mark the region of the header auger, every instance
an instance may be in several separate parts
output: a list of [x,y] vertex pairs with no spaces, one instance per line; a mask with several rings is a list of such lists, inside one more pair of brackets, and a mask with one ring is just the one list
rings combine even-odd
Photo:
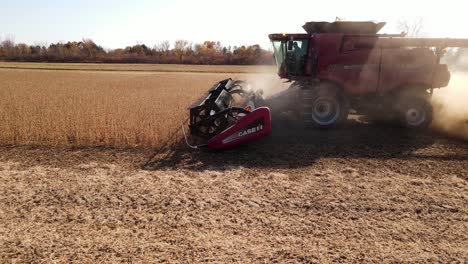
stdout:
[[250,89],[248,84],[230,79],[219,82],[210,90],[207,97],[190,109],[190,130],[192,135],[206,141],[201,146],[217,149],[231,148],[268,135],[271,131],[270,112],[293,111],[307,126],[319,128],[330,128],[338,125],[346,120],[350,111],[357,114],[366,115],[369,119],[391,121],[412,129],[426,128],[431,123],[433,112],[430,99],[434,88],[446,87],[450,80],[450,73],[447,65],[440,63],[445,49],[449,47],[468,48],[468,39],[420,38],[407,38],[400,34],[377,34],[386,23],[362,22],[308,22],[303,27],[307,33],[289,34],[269,34],[272,43],[279,77],[292,82],[290,88],[269,98],[263,99],[261,93]]

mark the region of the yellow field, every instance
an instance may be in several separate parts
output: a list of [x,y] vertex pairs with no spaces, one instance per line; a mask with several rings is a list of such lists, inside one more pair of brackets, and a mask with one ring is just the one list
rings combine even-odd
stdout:
[[[136,146],[158,146],[164,143],[170,143],[175,139],[180,139],[180,122],[186,119],[188,113],[187,108],[190,104],[206,92],[215,82],[229,77],[245,79],[260,75],[180,72],[114,72],[23,70],[0,69],[0,128],[0,143],[5,144],[73,145]],[[189,71],[207,70],[203,66],[167,66],[167,68],[180,67]],[[147,67],[162,68],[161,64]],[[232,66],[224,66],[225,71]],[[88,67],[97,67],[95,64]]]
[[98,64],[76,63],[26,63],[4,62],[0,62],[0,69],[30,69],[53,70],[75,70],[98,71],[126,71],[161,72],[187,72],[230,73],[269,73],[275,70],[275,66],[245,66],[223,65],[181,65],[173,64],[175,65],[165,64]]

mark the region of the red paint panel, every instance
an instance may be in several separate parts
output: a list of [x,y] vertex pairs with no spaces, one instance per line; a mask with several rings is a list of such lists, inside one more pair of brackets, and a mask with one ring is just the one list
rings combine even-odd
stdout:
[[271,122],[270,111],[268,107],[259,107],[238,121],[232,126],[228,128],[213,138],[209,140],[207,144],[209,148],[216,149],[229,149],[264,137],[271,133]]

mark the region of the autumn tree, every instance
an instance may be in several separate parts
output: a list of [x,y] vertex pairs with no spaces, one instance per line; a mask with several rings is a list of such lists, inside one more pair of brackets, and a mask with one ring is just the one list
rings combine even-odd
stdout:
[[14,55],[14,50],[15,46],[14,42],[11,38],[7,38],[1,42],[0,45],[2,52],[3,55],[7,57],[10,56]]
[[263,49],[258,45],[235,47],[226,47],[217,41],[208,41],[193,44],[186,40],[178,40],[174,42],[172,50],[169,41],[163,41],[153,46],[152,48],[144,44],[138,44],[124,48],[106,50],[89,39],[84,39],[80,41],[74,41],[53,43],[47,46],[43,45],[29,45],[22,43],[16,44],[9,38],[0,42],[0,59],[10,61],[37,61],[60,62],[96,62],[119,63],[172,63],[195,64],[268,64],[272,63],[272,59],[271,52]]
[[173,50],[178,59],[178,62],[181,63],[183,62],[184,55],[186,55],[191,49],[191,44],[186,40],[176,40],[174,44],[174,48]]

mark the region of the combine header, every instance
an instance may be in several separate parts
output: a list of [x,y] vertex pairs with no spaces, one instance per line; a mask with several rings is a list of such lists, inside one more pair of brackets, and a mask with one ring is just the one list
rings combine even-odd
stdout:
[[191,146],[195,148],[208,147],[214,149],[225,149],[249,142],[267,135],[271,132],[270,111],[268,107],[258,107],[264,102],[260,91],[254,92],[248,84],[242,81],[234,81],[231,79],[226,79],[214,85],[208,92],[208,96],[190,108],[189,126],[191,134],[207,142],[200,145]]
[[468,39],[408,38],[401,34],[391,35],[377,33],[386,23],[362,22],[308,22],[303,27],[307,33],[291,34],[271,34],[269,37],[272,43],[279,77],[293,83],[288,89],[269,98],[263,99],[261,93],[251,89],[248,84],[230,79],[219,82],[209,92],[207,97],[190,109],[190,131],[193,136],[204,141],[201,146],[217,149],[231,148],[267,135],[271,132],[270,111],[274,114],[284,111],[293,111],[308,127],[329,128],[339,125],[346,120],[350,112],[367,116],[373,120],[391,121],[412,129],[426,128],[431,122],[433,113],[430,99],[434,89],[447,86],[450,79],[450,73],[447,65],[439,63],[447,47],[468,48]]

